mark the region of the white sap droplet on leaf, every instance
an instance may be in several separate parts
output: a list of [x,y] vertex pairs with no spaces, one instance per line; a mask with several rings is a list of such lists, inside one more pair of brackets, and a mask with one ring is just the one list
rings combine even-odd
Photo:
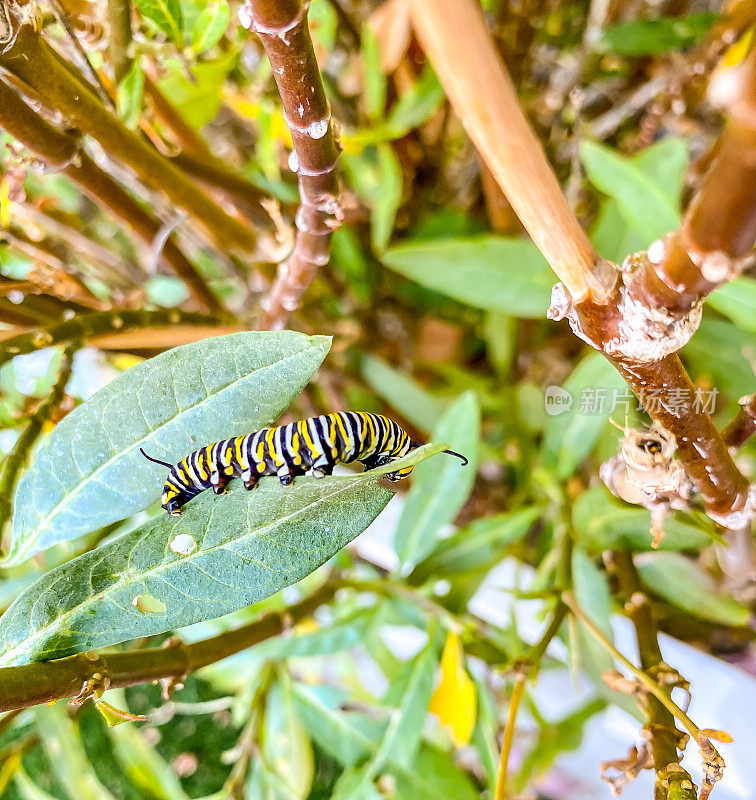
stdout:
[[142,613],[166,613],[166,605],[160,600],[150,594],[144,594],[133,597],[132,604],[139,611]]
[[173,552],[182,555],[189,555],[197,548],[197,544],[194,538],[188,534],[178,534],[172,538],[169,544],[169,549]]

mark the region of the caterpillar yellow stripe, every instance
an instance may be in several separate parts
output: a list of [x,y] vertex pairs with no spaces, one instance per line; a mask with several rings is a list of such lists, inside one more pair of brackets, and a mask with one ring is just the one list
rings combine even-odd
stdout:
[[[307,419],[210,444],[191,453],[175,465],[152,457],[141,451],[146,459],[170,468],[161,499],[162,508],[176,516],[186,503],[205,489],[212,488],[216,495],[224,492],[230,479],[241,477],[247,489],[253,489],[261,476],[277,475],[283,485],[290,485],[297,475],[325,476],[331,474],[336,464],[360,461],[366,470],[382,466],[407,454],[419,446],[400,425],[384,416],[365,412],[338,412]],[[411,473],[412,466],[386,474],[389,480],[398,481]],[[447,449],[448,454],[456,456],[467,465],[467,458]]]

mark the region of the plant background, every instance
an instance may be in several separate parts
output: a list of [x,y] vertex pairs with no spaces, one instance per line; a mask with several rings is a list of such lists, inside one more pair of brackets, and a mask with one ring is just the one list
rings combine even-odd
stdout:
[[[154,797],[336,798],[494,796],[499,747],[516,666],[548,624],[560,588],[570,587],[590,618],[628,655],[634,653],[616,575],[605,551],[632,552],[661,631],[666,659],[692,682],[692,714],[702,726],[726,729],[735,737],[718,797],[746,798],[753,783],[752,735],[743,716],[755,694],[751,597],[732,594],[715,560],[711,525],[695,514],[670,519],[663,550],[651,551],[648,512],[616,502],[597,480],[598,465],[617,451],[618,433],[602,414],[545,414],[546,386],[562,385],[578,399],[583,390],[622,388],[615,370],[558,324],[544,320],[554,277],[477,158],[410,30],[401,2],[351,4],[312,0],[309,24],[334,116],[340,122],[346,221],[332,236],[332,255],[289,323],[292,329],[335,337],[323,366],[287,411],[286,420],[342,408],[381,411],[405,424],[418,439],[443,441],[475,458],[477,474],[435,459],[425,462],[371,530],[300,584],[251,607],[180,630],[185,641],[199,640],[285,608],[331,579],[345,582],[339,597],[288,632],[193,674],[166,703],[157,686],[140,686],[104,696],[114,707],[152,719],[109,727],[95,707],[40,706],[0,720],[0,795],[11,798]],[[132,41],[115,96],[118,116],[173,154],[181,143],[145,86],[153,84],[228,167],[280,207],[246,213],[264,245],[262,257],[249,258],[217,246],[164,198],[145,187],[89,140],[84,147],[168,226],[224,309],[201,319],[186,284],[60,173],[39,169],[30,153],[5,134],[0,213],[6,241],[0,248],[0,320],[10,335],[30,326],[51,330],[70,316],[128,320],[124,339],[98,346],[103,330],[84,332],[63,396],[43,421],[45,434],[94,391],[163,348],[253,325],[273,262],[288,251],[297,193],[289,156],[291,144],[267,60],[256,38],[243,31],[226,1],[135,2]],[[694,163],[721,129],[721,119],[706,101],[698,62],[711,72],[731,40],[747,28],[740,16],[711,3],[632,4],[587,37],[592,5],[568,2],[512,4],[487,0],[487,18],[514,78],[520,97],[574,206],[601,255],[618,262],[679,225]],[[613,662],[581,622],[565,619],[525,691],[510,768],[511,790],[534,797],[604,797],[597,762],[621,757],[639,739],[643,716],[633,698],[609,690],[599,677]],[[681,355],[698,386],[719,391],[715,420],[722,427],[754,384],[756,279],[747,273],[710,296],[700,328]],[[10,462],[21,434],[58,381],[62,350],[54,346],[17,356],[0,367],[0,446]],[[116,526],[58,544],[3,572],[1,604],[5,609],[35,578],[161,513],[153,506]],[[65,4],[95,68],[114,74],[103,4]],[[74,64],[69,37],[47,9],[42,9],[45,36]],[[175,308],[172,339],[152,316],[132,323],[129,312]],[[652,790],[644,775],[623,796],[648,797]],[[753,441],[738,456],[746,473],[754,475]],[[697,781],[701,769],[693,752],[685,763]],[[282,373],[280,399],[295,391]],[[162,634],[136,644],[159,645]]]

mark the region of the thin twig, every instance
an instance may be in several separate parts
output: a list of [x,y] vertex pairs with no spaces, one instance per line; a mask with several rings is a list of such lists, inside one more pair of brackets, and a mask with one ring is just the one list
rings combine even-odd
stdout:
[[110,24],[110,35],[108,43],[110,61],[113,67],[115,83],[119,83],[129,71],[131,64],[129,49],[132,39],[131,16],[131,0],[108,0],[107,4],[108,12],[108,20]]
[[734,418],[730,421],[723,431],[722,436],[727,447],[738,450],[756,433],[756,393],[740,398],[738,411]]
[[107,107],[115,112],[115,106],[110,96],[103,85],[97,72],[90,61],[88,56],[71,24],[66,11],[58,0],[49,0],[55,17],[64,29],[75,51],[81,67],[96,90],[100,98]]
[[57,379],[46,399],[31,416],[26,426],[3,463],[0,472],[0,535],[12,515],[12,498],[17,481],[27,462],[32,448],[42,432],[45,423],[50,419],[62,402],[67,384],[70,379],[74,355],[80,347],[80,342],[70,342],[63,352]]
[[240,11],[240,18],[245,26],[259,35],[273,70],[293,144],[292,168],[297,172],[300,197],[300,204],[296,217],[297,232],[292,253],[279,267],[277,279],[263,303],[264,314],[260,327],[264,329],[279,329],[284,327],[292,311],[296,309],[320,267],[329,262],[331,234],[343,219],[336,168],[337,159],[340,151],[307,23],[308,3],[297,0],[247,0]]
[[0,365],[17,356],[59,343],[77,340],[91,341],[103,336],[135,329],[193,325],[202,326],[217,326],[223,323],[223,318],[194,313],[184,312],[174,309],[160,310],[130,310],[80,315],[47,328],[37,328],[20,335],[0,341]]
[[511,695],[508,714],[503,736],[499,768],[495,793],[495,800],[506,800],[507,792],[507,780],[509,760],[514,736],[516,720],[526,681],[525,675],[519,674],[515,680]]
[[468,133],[504,191],[518,216],[573,298],[604,300],[611,294],[616,278],[615,272],[598,257],[565,199],[541,145],[525,117],[508,74],[491,41],[478,3],[471,0],[408,0],[417,34],[430,58],[449,97]]
[[[35,153],[49,166],[65,174],[77,183],[95,202],[108,208],[150,248],[163,229],[163,223],[148,212],[118,183],[106,173],[82,150],[81,143],[74,137],[55,128],[29,107],[10,86],[0,80],[0,126]],[[175,273],[186,282],[193,297],[203,308],[213,311],[222,310],[221,304],[200,274],[178,246],[173,238],[169,238],[162,248],[162,258]]]
[[[690,718],[671,698],[668,692],[645,671],[637,667],[619,651],[600,629],[580,607],[571,592],[565,592],[562,596],[563,600],[574,614],[579,617],[596,640],[620,663],[634,676],[647,692],[657,699],[666,710],[680,722],[700,748],[704,764],[704,781],[701,791],[701,800],[707,798],[715,782],[721,778],[724,767],[724,761],[710,740],[715,737],[724,742],[732,742],[731,737],[724,732],[711,729],[700,730]],[[655,763],[655,768],[663,773],[663,779],[670,784],[674,781],[676,796],[682,800],[695,800],[695,791],[688,775],[680,766],[677,759],[670,763],[677,766],[673,769],[669,769],[670,764],[660,766]],[[661,797],[667,797],[670,793],[665,793]]]
[[82,83],[53,54],[32,26],[14,17],[16,39],[0,56],[0,64],[34,89],[45,105],[63,114],[73,126],[96,139],[110,155],[133,170],[144,184],[162,193],[203,225],[209,236],[221,249],[255,252],[257,235],[252,227],[229,215],[168,159],[155,150],[137,133],[129,129],[103,106],[91,91],[82,90]]
[[[658,632],[648,599],[642,592],[641,584],[630,553],[616,551],[612,553],[612,561],[619,579],[620,587],[627,599],[625,607],[635,628],[641,667],[645,671],[659,668],[662,663],[662,656],[658,641]],[[649,733],[651,750],[657,777],[657,786],[661,781],[660,774],[671,764],[680,762],[678,751],[678,737],[673,715],[656,697],[649,697],[646,708],[647,716],[646,727]],[[680,775],[680,780],[691,777],[686,773]]]
[[526,679],[535,677],[540,669],[543,657],[552,639],[556,636],[567,613],[567,607],[563,602],[559,602],[546,629],[538,642],[531,646],[524,657],[518,661],[515,681],[513,686],[507,720],[504,731],[495,794],[495,800],[506,800],[509,762],[515,729],[516,718],[525,686]]

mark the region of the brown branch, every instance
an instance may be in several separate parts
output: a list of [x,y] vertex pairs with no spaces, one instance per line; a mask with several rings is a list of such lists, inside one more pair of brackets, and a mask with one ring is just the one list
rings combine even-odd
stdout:
[[756,394],[742,397],[739,401],[739,411],[722,432],[722,437],[727,447],[738,450],[756,433]]
[[27,277],[32,286],[24,291],[31,291],[37,294],[44,292],[57,297],[64,302],[74,302],[81,308],[100,310],[108,310],[113,305],[95,296],[78,275],[74,273],[68,263],[66,250],[57,243],[47,238],[33,240],[19,227],[12,225],[0,233],[0,240],[4,240],[13,248],[29,256],[39,263]]
[[519,104],[512,82],[491,41],[479,6],[471,0],[408,0],[417,35],[430,58],[452,104],[481,155],[496,178],[523,224],[573,298],[605,300],[613,288],[616,278],[614,271],[598,257],[564,197],[540,143],[533,132]]
[[110,33],[108,43],[108,49],[110,61],[113,67],[113,76],[117,85],[130,70],[131,62],[129,51],[132,38],[131,17],[131,0],[107,0],[108,19],[110,26]]
[[291,312],[297,307],[320,267],[326,264],[329,258],[331,233],[340,223],[343,217],[339,196],[339,185],[335,170],[340,148],[335,133],[307,22],[308,3],[297,0],[246,0],[239,14],[244,25],[259,35],[270,62],[282,102],[283,109],[291,134],[301,202],[296,217],[297,232],[292,253],[279,267],[277,279],[264,302],[265,313],[260,326],[265,329],[278,329],[284,327]]
[[144,89],[145,97],[149,100],[156,115],[174,136],[176,141],[183,151],[203,160],[211,160],[216,159],[209,147],[199,134],[186,122],[178,111],[163,94],[155,82],[157,78],[156,70],[148,64],[146,71],[144,83]]
[[78,342],[70,342],[63,353],[58,377],[48,397],[30,417],[28,423],[3,463],[0,473],[0,533],[9,520],[12,512],[11,498],[14,492],[19,475],[26,465],[31,449],[42,432],[44,426],[58,408],[64,396],[66,386],[70,378],[74,355],[80,346]]
[[[128,227],[150,248],[164,224],[149,213],[119,184],[92,161],[82,150],[80,142],[74,137],[60,131],[48,123],[22,100],[11,87],[0,80],[0,126],[36,154],[50,167],[63,173],[75,181],[94,202],[107,208]],[[206,310],[221,311],[222,306],[194,266],[170,236],[165,242],[161,255],[167,266],[186,282],[195,300]]]
[[255,250],[256,234],[251,227],[230,216],[205,194],[165,157],[153,149],[139,135],[127,128],[100,103],[91,91],[83,89],[80,82],[64,67],[31,26],[14,21],[17,26],[17,38],[0,56],[0,64],[31,87],[46,106],[63,114],[73,126],[96,139],[109,154],[129,167],[145,185],[163,193],[173,202],[201,223],[210,237],[221,249],[251,252]]
[[[531,236],[562,281],[555,289],[549,316],[554,319],[567,317],[575,333],[609,358],[638,396],[644,397],[650,389],[692,391],[692,384],[675,354],[697,328],[701,305],[694,303],[687,313],[667,311],[665,300],[640,293],[641,277],[637,277],[639,294],[629,290],[637,276],[651,275],[643,264],[646,253],[629,260],[620,282],[615,268],[598,258],[565,200],[547,160],[520,107],[506,70],[496,54],[478,4],[471,0],[408,0],[418,36],[432,61],[458,115]],[[703,495],[709,514],[726,527],[740,528],[753,512],[746,478],[739,472],[707,413],[691,408],[682,415],[660,404],[649,413],[675,435],[686,471]],[[694,283],[674,287],[682,299],[693,290],[696,297],[708,287]],[[674,238],[662,250],[668,264],[674,249]],[[699,200],[688,215],[695,219],[702,204]],[[746,244],[741,240],[732,256],[737,256]],[[698,226],[691,221],[683,230]]]
[[171,310],[134,310],[98,313],[78,316],[46,328],[37,328],[19,335],[0,340],[0,365],[18,355],[27,353],[62,342],[82,340],[86,342],[115,333],[124,333],[130,330],[157,327],[182,326],[212,326],[214,330],[223,322],[222,318],[170,309]]
[[[658,641],[658,631],[648,599],[644,594],[630,553],[615,551],[612,555],[612,562],[616,570],[621,590],[627,599],[625,608],[635,628],[639,651],[641,668],[646,671],[658,670],[663,661]],[[696,796],[689,774],[683,770],[667,772],[669,765],[679,763],[681,757],[678,753],[679,734],[672,714],[651,694],[646,701],[647,724],[656,775],[655,798],[666,798],[672,790],[661,786],[661,781],[672,777],[678,784],[686,778],[692,787],[682,796],[695,800]]]
[[118,688],[163,680],[175,686],[196,670],[219,661],[265,640],[285,633],[295,624],[311,616],[318,607],[331,601],[339,586],[338,582],[330,579],[325,585],[311,595],[281,612],[271,612],[246,625],[191,644],[185,644],[177,640],[169,640],[164,647],[109,653],[88,652],[53,661],[0,669],[0,711],[8,711],[79,695],[83,688],[97,685]]

